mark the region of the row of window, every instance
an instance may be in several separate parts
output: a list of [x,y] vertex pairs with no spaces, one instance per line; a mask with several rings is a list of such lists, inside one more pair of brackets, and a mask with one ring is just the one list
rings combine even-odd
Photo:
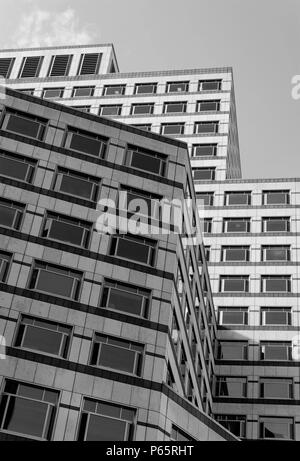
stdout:
[[[290,245],[262,245],[260,250],[261,260],[262,262],[283,261],[291,261],[291,249]],[[244,245],[234,245],[230,246],[221,246],[221,262],[246,262],[250,261],[250,246]],[[210,247],[206,247],[206,253],[207,261],[209,261],[210,255]]]
[[[272,378],[264,377],[258,379],[258,386],[259,390],[258,394],[258,398],[273,399],[294,399],[294,386],[293,379],[287,378],[278,378],[280,377]],[[215,384],[215,397],[244,398],[248,397],[248,377],[230,376],[217,376]],[[251,398],[255,397],[251,393]]]
[[[287,293],[291,292],[291,275],[261,275],[261,293]],[[249,275],[225,275],[220,277],[219,292],[238,292],[243,293],[249,292],[249,283],[250,279]]]
[[[269,417],[261,416],[258,421],[258,437],[261,439],[280,439],[293,440],[295,436],[295,429],[294,427],[295,423],[293,418],[283,417]],[[245,438],[246,436],[247,417],[244,415],[216,415],[216,420],[227,429],[238,437]]]
[[[292,360],[293,355],[293,351],[296,346],[296,350],[299,345],[295,345],[290,341],[261,341],[258,345],[260,353],[259,359],[265,361],[288,361]],[[247,341],[222,341],[218,341],[217,355],[217,359],[222,360],[248,360],[249,345]]]
[[[260,312],[260,325],[265,326],[292,326],[292,309],[289,307],[277,307],[261,307]],[[239,307],[235,306],[233,307],[219,307],[218,312],[218,321],[219,325],[234,326],[248,325],[248,307]]]
[[[261,205],[286,205],[290,204],[290,190],[262,190],[262,198]],[[224,193],[224,206],[251,206],[251,191],[231,191]],[[197,198],[203,201],[204,206],[214,206],[214,192],[202,192],[197,194]]]
[[[290,232],[290,217],[279,217],[261,217],[261,232]],[[223,222],[222,233],[251,233],[251,218],[224,218]],[[203,221],[203,229],[205,233],[212,233],[212,218],[205,218]]]

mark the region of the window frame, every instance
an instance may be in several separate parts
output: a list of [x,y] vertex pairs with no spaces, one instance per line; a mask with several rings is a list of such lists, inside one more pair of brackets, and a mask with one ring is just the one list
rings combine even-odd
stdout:
[[[289,205],[290,203],[290,190],[279,190],[273,189],[275,190],[263,190],[262,193],[262,199],[263,205],[270,206],[275,205],[273,206],[284,205]],[[284,194],[286,195],[286,199],[284,203],[280,202],[268,203],[268,195],[270,195],[271,194],[276,195],[280,194]]]
[[[264,293],[290,293],[291,291],[292,279],[290,275],[262,275],[261,278],[261,292]],[[272,281],[279,280],[285,280],[286,282],[286,290],[267,290],[267,281]]]
[[0,282],[2,283],[6,283],[7,279],[8,279],[11,266],[13,257],[13,255],[4,251],[1,250],[0,253]]
[[10,79],[11,73],[15,62],[15,58],[13,57],[7,58],[4,57],[0,58],[0,63],[4,61],[10,61],[5,75],[0,74],[0,77],[3,77],[5,79]]
[[[53,55],[51,58],[51,60],[47,74],[48,77],[66,77],[70,74],[69,73],[73,58],[73,55],[68,54],[65,54],[61,55]],[[63,74],[59,74],[55,73],[55,75],[52,74],[54,66],[56,65],[56,62],[55,62],[57,58],[63,58],[65,57],[67,58],[67,62]]]
[[[251,206],[251,191],[226,191],[224,195],[224,205],[227,206]],[[233,197],[238,197],[238,196],[247,198],[246,199],[246,203],[230,203],[230,198]]]
[[[157,82],[153,83],[152,82],[148,83],[136,83],[134,89],[134,93],[135,95],[142,94],[156,94],[157,92]],[[141,92],[140,93],[139,88],[146,87],[148,86],[150,87],[152,86],[153,90],[152,92],[146,91],[148,92]]]
[[[295,429],[294,426],[294,418],[270,416],[272,417],[264,416],[259,418],[259,438],[263,440],[290,440],[294,440]],[[288,425],[288,421],[290,421],[289,426],[289,438],[281,437],[264,437],[263,435],[263,431],[265,431],[264,423],[270,422],[274,421],[282,420],[280,421],[286,420],[286,421]]]
[[[251,218],[238,218],[230,217],[228,218],[223,218],[223,232],[226,233],[240,233],[238,234],[245,233],[250,233],[251,225]],[[239,231],[237,230],[231,231],[233,230],[228,230],[228,223],[233,222],[237,222],[239,221],[243,222],[246,224],[245,228],[247,229]]]
[[[145,173],[161,177],[167,177],[168,161],[168,157],[165,155],[154,151],[150,151],[133,145],[127,145],[124,161],[124,165],[137,171],[141,171]],[[133,155],[142,156],[146,156],[152,158],[158,159],[160,162],[159,171],[155,172],[140,168],[136,166],[132,166],[132,161]]]
[[[161,134],[165,136],[177,136],[184,135],[185,127],[185,123],[183,122],[179,122],[177,123],[163,123],[161,124],[160,133]],[[178,133],[165,133],[165,128],[170,127],[176,127],[174,126],[178,126],[180,129]]]
[[[193,169],[192,167],[194,181],[211,181],[215,180],[216,174],[216,167],[194,167]],[[210,177],[208,178],[197,178],[195,177],[195,173],[200,171],[201,172],[208,172],[210,173]]]
[[[118,96],[125,95],[126,89],[126,84],[122,84],[118,85],[104,85],[103,92],[102,96]],[[109,93],[108,95],[107,90],[109,89],[113,89],[111,88],[116,88],[114,89],[120,88],[121,90],[121,92],[113,93]]]
[[[291,261],[291,246],[289,245],[262,245],[261,250],[261,261],[266,262],[275,261],[279,262],[281,261],[286,262]],[[268,251],[277,250],[275,249],[283,251],[285,250],[286,254],[284,259],[268,258],[267,259],[268,252],[267,254]]]
[[[91,86],[85,85],[87,86],[74,86],[72,89],[72,98],[86,98],[93,97],[95,92],[95,89],[96,87],[92,85]],[[78,95],[76,94],[78,90],[79,92],[82,90],[90,90],[90,94],[82,94]]]
[[[109,142],[109,138],[106,138],[102,136],[92,132],[87,132],[87,131],[70,127],[67,127],[65,134],[65,138],[63,144],[64,148],[72,151],[77,152],[88,157],[99,159],[105,159],[106,154],[108,149]],[[99,142],[99,153],[96,155],[75,148],[71,146],[73,135],[79,136],[79,137],[88,139]]]
[[[264,326],[291,326],[292,324],[292,309],[289,307],[279,307],[275,306],[273,307],[261,307],[261,325]],[[267,314],[268,312],[273,313],[277,312],[275,313],[281,312],[286,314],[286,323],[268,323],[266,319],[267,318]]]
[[[222,79],[207,79],[203,80],[199,80],[198,85],[198,91],[205,91],[209,92],[214,91],[221,91],[222,89]],[[218,82],[218,87],[214,89],[203,89],[203,84],[210,84],[214,82]]]
[[[237,306],[231,307],[225,307],[221,306],[218,310],[218,324],[222,326],[247,326],[248,324],[248,308],[246,307],[235,307]],[[233,322],[224,322],[224,312],[236,313],[243,314],[243,320],[241,323]]]
[[[260,377],[259,384],[259,397],[265,399],[283,399],[290,400],[294,398],[294,383],[292,378],[268,377],[262,376],[264,377]],[[287,396],[277,395],[279,396],[271,396],[265,395],[266,393],[265,384],[267,383],[271,384],[272,382],[281,384],[286,383],[287,387]]]
[[[261,341],[259,345],[260,351],[260,360],[268,362],[271,361],[276,361],[284,362],[292,360],[292,343],[288,341]],[[271,348],[270,350],[271,352],[273,347],[277,347],[277,348],[281,347],[282,349],[285,348],[286,356],[286,358],[276,358],[270,357],[272,358],[267,358],[268,353],[266,348]]]
[[[187,101],[167,101],[169,102],[164,102],[163,107],[163,114],[179,114],[186,113],[187,111]],[[174,110],[168,111],[169,107],[174,107],[176,106],[181,106],[182,108],[182,110],[177,111],[179,110],[173,111]]]
[[[40,73],[41,68],[44,60],[44,56],[24,56],[19,71],[18,75],[18,79],[29,78],[38,78]],[[37,66],[36,65],[35,75],[25,76],[23,76],[23,73],[29,59],[33,59],[37,58],[39,59]]]
[[[247,377],[241,376],[219,376],[219,374],[216,378],[215,387],[215,393],[216,397],[221,398],[231,399],[234,398],[247,398]],[[232,395],[226,395],[222,394],[222,383],[233,382],[239,382],[240,379],[240,383],[242,390],[241,395],[236,396]]]
[[[80,76],[85,75],[83,76],[90,75],[98,75],[99,70],[102,59],[102,53],[82,53],[80,57],[80,59],[77,72],[77,76]],[[85,61],[87,56],[97,56],[95,68],[94,72],[92,74],[88,72],[82,72],[83,70],[83,66],[87,64]]]
[[[226,340],[219,340],[218,342],[217,355],[218,360],[223,361],[247,361],[248,359],[248,352],[249,352],[248,348],[249,346],[248,341],[244,341]],[[241,357],[235,358],[222,358],[221,355],[222,350],[222,346],[223,342],[225,344],[232,344],[230,345],[236,344],[234,345],[239,344],[241,347],[241,353],[242,351]]]
[[[93,228],[93,224],[85,221],[68,216],[63,215],[58,213],[54,213],[50,211],[46,211],[41,228],[40,236],[56,242],[78,247],[81,248],[88,249],[90,245],[92,237]],[[81,243],[79,244],[72,243],[54,238],[50,236],[52,226],[54,221],[66,223],[68,225],[75,227],[83,228],[84,230],[82,234]],[[49,221],[50,228],[46,229]]]
[[[242,245],[223,245],[221,248],[221,261],[224,262],[240,262],[238,261],[245,262],[249,262],[250,258],[250,246]],[[228,253],[226,253],[231,251],[244,251],[244,257],[243,259],[231,258],[228,259]]]
[[[136,236],[132,236],[132,235],[128,233],[126,234],[116,234],[111,237],[111,241],[109,249],[109,255],[123,260],[132,262],[136,264],[140,264],[147,267],[155,267],[156,263],[157,256],[158,250],[158,242],[155,240]],[[130,259],[123,256],[119,256],[117,252],[118,252],[119,243],[121,239],[130,241],[135,242],[139,245],[143,245],[148,247],[148,258],[147,263],[139,261],[134,259]]]
[[[198,100],[196,104],[196,111],[197,113],[210,112],[220,112],[221,108],[221,101],[220,99],[216,100],[212,99],[213,100],[207,99],[204,100]],[[213,109],[208,109],[202,110],[202,105],[204,105],[213,104],[213,103],[215,104],[215,108]]]
[[[189,92],[189,88],[190,82],[188,81],[171,81],[166,83],[166,93],[171,93],[176,94],[185,92]],[[182,90],[173,90],[171,89],[172,85],[176,86],[185,85],[185,88]]]
[[[220,292],[223,293],[249,293],[250,276],[246,275],[220,275]],[[225,290],[226,283],[225,282],[229,280],[237,280],[244,281],[244,289],[242,290]]]
[[[49,121],[33,115],[32,114],[6,108],[3,112],[3,114],[0,120],[1,122],[1,129],[10,133],[27,138],[36,140],[40,141],[44,141],[48,127]],[[26,120],[39,125],[37,132],[37,136],[33,136],[8,129],[7,127],[11,117],[13,117]]]
[[[217,157],[218,145],[217,143],[210,143],[204,144],[206,143],[202,143],[198,144],[193,144],[192,151],[192,157],[198,158],[199,157]],[[212,153],[210,154],[200,154],[196,153],[198,148],[202,149],[207,148],[209,147],[212,149]]]
[[[194,134],[209,135],[218,134],[219,132],[219,121],[199,121],[194,123]],[[201,126],[205,127],[212,126],[215,128],[213,130],[203,131],[199,131],[199,129],[197,128]]]
[[[290,232],[290,226],[291,222],[290,221],[290,217],[273,217],[269,216],[271,217],[262,217],[262,232],[265,233],[275,233],[280,232],[278,233]],[[268,225],[266,225],[270,222],[277,222],[275,221],[279,222],[280,221],[285,223],[285,230],[268,230]]]
[[[64,96],[65,88],[63,87],[51,88],[53,87],[49,87],[47,88],[43,88],[42,93],[42,98],[46,100],[56,99],[63,98]],[[59,92],[59,95],[57,96],[45,97],[45,94],[48,92],[55,92],[55,91]]]
[[0,206],[12,209],[16,210],[15,211],[15,215],[13,220],[13,224],[10,226],[0,223],[0,227],[3,227],[8,229],[19,230],[21,228],[26,211],[26,206],[20,203],[17,203],[13,201],[1,198],[0,199]]
[[[122,104],[104,104],[99,106],[99,116],[108,117],[110,117],[121,116],[122,112]],[[112,110],[113,108],[116,109],[116,113],[106,113],[108,114],[103,113],[106,109],[110,109]]]
[[[78,199],[90,201],[96,203],[98,198],[101,184],[101,179],[86,175],[83,174],[74,170],[67,169],[60,167],[58,167],[55,175],[51,189],[59,193],[64,194],[70,197],[73,197]],[[64,176],[69,176],[80,181],[84,181],[92,186],[90,198],[86,198],[81,195],[76,195],[60,190],[61,184],[62,186],[62,181]]]
[[[155,103],[150,103],[144,102],[146,103],[135,103],[131,104],[130,113],[130,115],[136,115],[140,116],[145,115],[151,115],[154,113],[154,109]],[[148,108],[148,111],[137,113],[135,111],[136,108],[141,108],[143,107]]]
[[6,175],[1,172],[0,171],[1,176],[2,176],[29,184],[32,184],[35,176],[38,163],[37,161],[29,157],[26,157],[0,149],[0,158],[8,159],[13,162],[23,164],[27,164],[27,171],[25,177],[25,179],[21,179],[13,176]]

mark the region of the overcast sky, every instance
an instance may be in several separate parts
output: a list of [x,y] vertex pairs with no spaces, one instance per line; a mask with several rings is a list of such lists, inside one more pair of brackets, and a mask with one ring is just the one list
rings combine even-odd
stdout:
[[300,0],[56,0],[0,0],[0,48],[27,46],[60,45],[91,43],[114,43],[120,68],[124,72],[153,70],[232,66],[234,74],[243,178],[268,177],[300,177],[300,99],[294,100],[291,95],[293,76],[300,75]]

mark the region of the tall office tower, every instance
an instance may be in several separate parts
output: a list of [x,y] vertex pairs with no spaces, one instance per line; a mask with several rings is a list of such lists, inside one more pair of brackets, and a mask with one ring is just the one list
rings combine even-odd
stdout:
[[[9,89],[1,93],[0,116],[0,294],[1,342],[7,342],[0,359],[0,440],[155,440],[238,440],[213,418],[211,383],[215,372],[214,347],[216,335],[216,323],[203,242],[187,238],[190,227],[199,221],[188,152],[185,143],[150,133]],[[191,201],[190,212],[172,223],[184,230],[179,234],[174,231],[159,205],[163,200]],[[144,227],[143,232],[135,233],[133,227],[123,228],[127,218],[131,223],[136,201],[152,205],[150,215],[140,212],[139,217]]]
[[[221,424],[240,437],[250,439],[300,439],[298,414],[300,374],[296,348],[299,325],[297,244],[298,214],[298,180],[242,180],[232,70],[227,68],[150,72],[120,73],[112,45],[86,47],[72,47],[26,50],[7,50],[0,53],[0,71],[7,79],[7,84],[13,88],[89,112],[112,118],[148,131],[178,139],[187,143],[190,155],[197,198],[205,203],[204,224],[206,252],[218,322],[215,372],[212,385],[214,394],[212,412]],[[35,66],[29,65],[30,75],[22,69],[35,58]],[[83,71],[83,63],[92,61],[91,65]],[[66,64],[57,66],[63,59]]]

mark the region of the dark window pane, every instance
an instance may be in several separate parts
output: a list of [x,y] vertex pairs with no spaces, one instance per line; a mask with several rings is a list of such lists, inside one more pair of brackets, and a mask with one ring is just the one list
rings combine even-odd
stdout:
[[93,96],[94,91],[94,87],[77,87],[79,88],[74,88],[73,93],[73,97],[88,97]]
[[72,133],[69,148],[72,149],[89,154],[90,155],[99,156],[101,148],[103,144],[100,140],[74,133]]
[[98,415],[90,415],[88,427],[86,435],[86,441],[121,441],[126,440],[126,429],[127,423],[124,421],[113,419]]
[[147,85],[148,84],[144,84],[142,85],[137,85],[136,88],[136,93],[139,94],[152,94],[156,92],[156,85],[151,84]]
[[115,347],[111,345],[102,344],[100,356],[99,361],[99,365],[110,368],[130,373],[135,373],[135,368],[134,370],[136,352],[135,351],[123,349],[119,347]]
[[238,291],[245,291],[245,281],[246,280],[237,278],[237,279],[231,278],[233,279],[224,279],[224,283],[223,288],[224,286],[224,291],[233,291],[231,292]]
[[263,358],[266,360],[288,360],[289,356],[289,350],[288,346],[279,344],[277,345],[267,345],[263,346]]
[[48,405],[43,403],[27,400],[20,398],[11,398],[10,401],[8,411],[5,420],[4,429],[13,432],[39,437],[43,437],[43,430],[47,415]]
[[14,223],[15,220],[16,210],[10,207],[6,207],[6,206],[0,204],[0,225],[3,225],[8,227],[12,227]]
[[216,151],[217,147],[216,145],[203,145],[205,144],[201,145],[194,146],[193,152],[194,156],[212,156],[216,155]]
[[38,135],[40,130],[40,126],[42,126],[38,122],[11,114],[9,114],[9,118],[7,122],[6,129],[13,132],[34,138],[38,138]]
[[130,313],[136,315],[141,315],[142,302],[143,298],[139,295],[131,293],[123,292],[120,290],[115,289],[111,289],[108,303],[108,307]]
[[44,329],[39,328],[32,326],[27,326],[23,341],[23,347],[36,350],[55,355],[59,355],[62,338],[61,333]]
[[143,244],[125,239],[119,239],[117,252],[117,256],[122,257],[140,262],[146,264],[148,263],[149,253],[149,247]]
[[245,358],[245,345],[238,344],[232,343],[222,343],[220,347],[220,353],[219,358],[225,360],[244,360]]
[[225,325],[244,325],[245,323],[244,318],[245,320],[245,312],[237,311],[223,311],[222,314],[222,324]]
[[120,95],[124,94],[125,90],[125,86],[107,86],[106,88],[105,86],[104,93],[106,95]]
[[51,224],[51,228],[48,236],[51,238],[76,245],[82,245],[83,235],[84,229],[81,227],[63,222],[53,220]]
[[279,204],[287,204],[289,195],[287,191],[287,193],[281,192],[270,192],[265,194],[265,198],[266,204],[274,205]]
[[151,172],[151,173],[158,174],[160,173],[161,163],[161,159],[153,157],[149,155],[145,155],[139,152],[132,152],[131,163],[132,168],[136,168]]
[[268,261],[285,261],[288,259],[287,256],[287,251],[289,251],[285,248],[270,248],[265,250],[265,259]]
[[77,178],[71,176],[63,175],[60,187],[60,191],[69,194],[85,198],[89,200],[91,199],[92,194],[93,184],[88,182],[88,181]]
[[40,271],[36,287],[37,289],[45,292],[52,293],[58,296],[71,297],[73,291],[74,279],[70,277],[44,270],[40,270]]
[[265,287],[266,291],[272,291],[279,292],[283,291],[283,292],[287,291],[287,280],[283,279],[266,279],[265,282]]
[[224,260],[227,261],[246,261],[247,259],[247,251],[246,249],[234,248],[223,249],[224,253],[225,251],[225,256]]
[[291,381],[283,380],[282,381],[278,380],[279,381],[273,380],[262,380],[261,387],[261,397],[270,398],[291,398]]
[[265,314],[265,324],[268,325],[287,325],[288,323],[288,314],[287,312],[279,311],[266,311]]
[[14,178],[20,180],[25,180],[27,176],[28,168],[28,164],[24,163],[26,162],[21,162],[11,158],[0,156],[0,174]]
[[266,223],[266,230],[270,232],[283,232],[288,230],[287,224],[289,223],[285,220],[278,219],[280,220],[273,219],[275,220],[267,220]]
[[227,194],[227,205],[248,205],[250,202],[250,195],[248,194],[240,194],[234,193],[236,194]]
[[175,124],[173,125],[163,125],[162,128],[162,134],[169,135],[183,134],[184,130],[184,125]]
[[249,221],[243,221],[236,220],[232,221],[226,221],[227,225],[226,229],[228,233],[229,232],[247,232],[248,222]]

